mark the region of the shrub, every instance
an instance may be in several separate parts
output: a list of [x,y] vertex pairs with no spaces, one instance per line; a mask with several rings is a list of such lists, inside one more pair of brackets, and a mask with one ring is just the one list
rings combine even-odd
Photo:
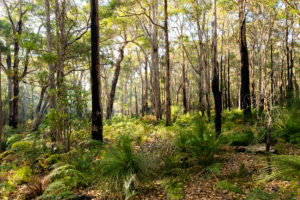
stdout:
[[65,200],[76,199],[77,196],[73,194],[73,193],[67,185],[65,185],[64,181],[60,179],[61,180],[57,180],[51,183],[44,192],[43,195],[37,198],[39,200]]
[[297,110],[290,111],[288,115],[286,120],[284,121],[283,126],[281,132],[282,137],[286,139],[289,142],[297,144],[299,147],[300,145],[300,120],[299,115],[300,117],[300,111],[296,109]]
[[54,200],[59,199],[63,200],[68,199],[75,199],[76,197],[72,191],[72,189],[87,185],[87,183],[84,176],[80,171],[76,170],[74,166],[70,164],[58,163],[53,166],[54,170],[48,175],[47,179],[51,179],[51,182],[43,193],[44,194],[37,199],[46,200]]
[[278,156],[272,156],[271,159],[270,165],[265,168],[262,172],[260,181],[258,182],[262,182],[270,180],[274,178],[294,179],[298,181],[300,181],[300,156],[286,155],[282,155]]
[[26,166],[16,169],[11,177],[9,177],[8,183],[12,185],[16,185],[26,183],[30,181],[30,178],[32,174],[32,171],[30,167],[29,166]]
[[250,129],[246,129],[241,132],[237,131],[234,131],[225,135],[221,135],[220,140],[223,144],[225,144],[233,146],[245,146],[252,145],[256,143],[256,139],[254,134],[252,130]]
[[275,193],[270,194],[260,189],[255,189],[255,190],[251,192],[246,196],[246,200],[268,200],[277,199],[278,197],[279,196]]
[[167,179],[163,184],[164,184],[164,187],[167,192],[168,199],[169,198],[175,200],[179,200],[183,198],[184,198],[184,183],[175,179],[176,180],[171,180]]
[[239,194],[243,193],[242,190],[237,187],[233,184],[227,181],[228,180],[225,180],[218,182],[216,189],[228,190],[229,191],[237,193],[241,193]]
[[201,117],[200,116],[196,116],[193,120],[193,122],[192,129],[190,130],[181,131],[176,137],[175,142],[175,146],[178,152],[182,154],[185,159],[188,160],[189,158],[193,158],[199,160],[197,161],[203,164],[207,164],[210,163],[214,155],[218,148],[218,143],[215,137],[215,134],[208,129],[205,123]]
[[113,147],[108,150],[102,161],[100,161],[100,167],[102,174],[109,183],[111,183],[115,190],[116,189],[127,188],[127,191],[122,191],[126,194],[132,193],[134,190],[134,184],[136,181],[140,181],[144,178],[146,171],[145,161],[142,156],[134,152],[132,145],[132,140],[128,135],[123,135],[117,140],[117,144]]

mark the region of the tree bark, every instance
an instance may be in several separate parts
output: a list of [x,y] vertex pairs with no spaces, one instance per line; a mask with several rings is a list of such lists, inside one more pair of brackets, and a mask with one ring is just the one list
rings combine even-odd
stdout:
[[2,60],[1,49],[0,50],[0,152],[2,151],[1,147],[2,141],[3,123],[3,117],[2,102],[2,92],[1,94],[2,88],[2,83],[1,79],[2,81],[1,77],[2,67],[1,68],[2,64]]
[[165,54],[166,62],[166,126],[172,125],[171,124],[171,102],[170,83],[170,63],[169,48],[169,44],[168,25],[168,0],[164,0],[164,25],[165,43],[165,48],[166,56]]
[[246,36],[246,25],[245,4],[245,0],[239,0],[239,17],[240,35],[239,33],[240,39],[240,45],[241,65],[241,107],[243,110],[245,118],[251,116],[251,102],[249,84],[250,84],[249,75],[249,61],[247,45]]
[[9,9],[5,0],[3,0],[3,2],[6,8],[7,13],[10,19],[11,27],[13,31],[14,52],[14,59],[12,73],[12,100],[11,104],[12,108],[9,119],[9,126],[14,127],[12,128],[17,128],[18,122],[18,115],[19,95],[19,79],[20,81],[19,72],[19,67],[20,57],[19,59],[20,43],[19,36],[21,36],[23,29],[23,18],[26,12],[22,10],[22,5],[23,1],[18,1],[18,6],[19,18],[17,22],[17,25],[15,25],[10,16],[11,14]]
[[111,92],[110,90],[109,100],[107,106],[107,108],[106,119],[110,119],[112,118],[112,114],[114,101],[116,89],[118,81],[121,68],[121,64],[124,58],[124,51],[126,44],[126,43],[122,45],[122,46],[119,50],[119,56],[116,63],[115,68],[114,76],[112,81]]
[[[161,96],[160,91],[160,87],[159,68],[159,63],[158,44],[158,29],[157,25],[152,24],[153,29],[152,36],[152,57],[153,77],[153,90],[155,109],[155,115],[157,120],[161,120],[162,118]],[[154,0],[152,6],[153,6],[152,11],[152,15],[154,23],[157,23],[157,13],[158,5],[157,0]]]
[[[51,109],[55,108],[56,101],[55,94],[55,67],[52,63],[48,63],[49,75],[49,89],[50,89],[49,93],[50,97],[50,101],[49,108]],[[50,13],[50,5],[49,0],[45,0],[45,6],[46,22],[46,26],[47,44],[47,51],[50,55],[52,52],[52,43],[51,32]]]
[[138,108],[138,103],[137,92],[136,85],[135,88],[135,107],[136,115],[136,119],[139,115]]
[[99,17],[98,6],[99,8],[98,0],[90,0],[91,24],[91,71],[90,69],[91,74],[91,78],[92,100],[92,138],[99,141],[103,142],[103,123],[101,103],[101,84],[100,75],[101,71],[100,68],[100,62],[99,51],[100,49],[99,45],[100,41],[99,32]]
[[213,25],[213,29],[212,38],[213,36],[212,43],[212,58],[213,72],[212,89],[214,97],[215,107],[215,130],[217,134],[217,138],[220,134],[221,132],[221,122],[222,102],[222,98],[221,93],[219,87],[219,72],[217,60],[217,15],[216,0],[214,0],[213,3],[213,8],[214,6],[213,13],[214,11],[213,17],[214,15]]
[[46,90],[48,86],[43,86],[41,90],[40,98],[35,111],[35,116],[33,124],[33,128],[32,131],[36,131],[38,128],[41,122],[41,117],[42,119],[43,113],[42,114],[41,109],[44,98],[46,91]]

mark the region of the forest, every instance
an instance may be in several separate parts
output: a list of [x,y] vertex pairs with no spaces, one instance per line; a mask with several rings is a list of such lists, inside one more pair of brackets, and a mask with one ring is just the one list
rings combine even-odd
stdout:
[[296,0],[0,0],[0,199],[7,200],[196,200],[300,200],[300,11],[300,1]]

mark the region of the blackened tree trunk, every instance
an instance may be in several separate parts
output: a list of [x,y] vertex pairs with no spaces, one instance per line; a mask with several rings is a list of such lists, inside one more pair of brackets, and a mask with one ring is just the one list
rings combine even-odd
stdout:
[[103,121],[102,117],[101,98],[101,90],[100,69],[99,44],[100,40],[99,35],[99,17],[98,6],[99,8],[98,0],[90,0],[91,23],[91,68],[90,73],[91,71],[91,78],[92,100],[92,138],[100,141],[103,142]]
[[12,73],[12,94],[11,105],[12,107],[11,112],[9,118],[9,126],[14,127],[12,128],[17,128],[18,122],[18,116],[19,94],[19,83],[20,79],[19,74],[19,69],[20,57],[19,59],[20,43],[19,36],[21,36],[23,29],[23,18],[26,13],[27,10],[23,11],[23,2],[21,1],[18,2],[18,21],[14,22],[12,17],[11,15],[11,11],[6,2],[6,0],[3,0],[4,5],[6,9],[7,13],[13,33],[14,51],[14,59]]
[[135,85],[135,109],[136,119],[139,115],[138,108],[138,102],[137,93],[137,89]]
[[228,95],[227,99],[228,97],[227,104],[228,110],[232,109],[231,108],[231,101],[230,97],[231,99],[230,92],[230,52],[228,47],[228,55],[227,60],[228,58],[227,63],[227,97]]
[[185,61],[184,51],[182,51],[182,58],[183,56],[182,60],[183,64],[182,62],[182,80],[183,82],[182,87],[182,91],[183,95],[182,98],[184,109],[184,113],[187,113],[188,109],[187,101],[186,88],[186,76]]
[[214,0],[214,14],[213,29],[212,38],[213,36],[212,47],[212,60],[213,70],[212,89],[214,97],[215,107],[215,130],[217,134],[217,138],[220,135],[221,131],[221,122],[222,102],[222,98],[219,86],[219,72],[217,60],[217,21],[216,4],[216,0]]
[[247,45],[246,36],[246,25],[245,4],[245,0],[239,0],[239,21],[240,35],[239,33],[240,39],[240,45],[241,65],[241,96],[240,94],[241,102],[241,107],[243,110],[245,118],[251,116],[251,102],[249,84],[250,84],[249,75],[249,61]]
[[271,57],[270,55],[271,63],[271,104],[274,105],[274,77],[273,62],[273,43],[271,38]]
[[185,22],[182,22],[181,29],[181,40],[182,56],[182,98],[184,109],[184,113],[187,113],[188,109],[187,101],[186,86],[186,73],[185,56],[184,48],[183,37],[183,23]]
[[118,59],[116,63],[114,75],[112,82],[111,90],[110,93],[109,97],[109,101],[107,105],[107,108],[106,119],[111,119],[112,115],[114,101],[116,89],[118,81],[121,68],[121,64],[124,58],[124,51],[126,44],[126,43],[122,45],[122,46],[119,50],[119,55]]
[[[2,99],[1,92],[2,88],[1,75],[2,61],[1,48],[0,51],[0,144],[2,144],[2,139],[3,123],[3,118],[2,103]],[[0,147],[0,153],[1,151],[1,145]]]
[[170,65],[169,48],[169,44],[168,25],[168,0],[164,0],[164,25],[165,43],[165,50],[166,56],[165,54],[166,62],[166,124],[168,127],[171,123],[171,103],[170,84]]
[[148,111],[148,58],[146,54],[145,57],[145,92],[144,96],[145,100],[144,101],[145,105],[144,106],[144,110],[146,115],[149,114]]

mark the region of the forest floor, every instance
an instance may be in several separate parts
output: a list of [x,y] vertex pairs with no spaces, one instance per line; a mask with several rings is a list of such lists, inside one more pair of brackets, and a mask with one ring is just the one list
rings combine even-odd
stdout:
[[[263,182],[263,184],[257,184],[261,176],[260,174],[264,167],[268,165],[268,157],[271,154],[265,154],[265,144],[257,144],[259,145],[232,147],[234,146],[224,146],[220,152],[215,156],[216,168],[209,171],[197,167],[191,171],[187,172],[183,185],[183,192],[182,197],[178,198],[184,200],[213,200],[254,199],[252,200],[260,199],[264,200],[273,199],[287,200],[288,199],[295,199],[291,193],[298,192],[296,199],[300,199],[300,189],[295,187],[290,181],[283,181],[279,179],[268,182]],[[136,195],[134,199],[139,200],[160,200],[177,199],[169,195],[161,181],[155,181],[149,188],[149,186]],[[104,194],[98,190],[87,189],[80,192],[85,196],[89,196],[94,200],[99,200],[110,199]],[[294,145],[288,144],[282,144],[281,148],[285,148],[285,152],[289,152],[289,155],[296,155],[300,156],[300,149]],[[219,186],[220,181],[224,181],[225,186]],[[231,185],[226,186],[226,182]],[[250,192],[254,190],[258,192]],[[272,148],[271,152],[275,150]]]
[[[263,139],[265,131],[264,127],[257,124],[255,120],[248,122],[243,121],[240,111],[233,111],[224,114],[222,137],[215,141],[213,134],[213,122],[192,115],[178,115],[172,126],[166,128],[163,121],[159,122],[149,116],[141,118],[116,118],[111,121],[106,122],[104,127],[105,141],[104,145],[90,139],[90,124],[83,125],[72,133],[70,151],[66,152],[53,144],[50,138],[45,136],[48,129],[42,126],[40,130],[33,133],[29,131],[15,134],[9,127],[5,129],[5,136],[3,144],[6,150],[0,154],[0,199],[9,200],[28,200],[32,199],[45,200],[73,199],[78,200],[105,200],[124,199],[149,200],[182,200],[207,200],[228,200],[237,199],[254,200],[258,199],[265,200],[296,200],[300,199],[299,179],[276,177],[266,180],[264,179],[274,171],[271,158],[278,155],[293,155],[295,159],[299,161],[300,151],[299,144],[293,144],[279,137],[272,147],[270,153],[266,153]],[[212,156],[207,163],[199,162],[207,157]],[[278,130],[274,129],[273,132],[278,134],[287,130]],[[123,136],[129,136],[130,140],[119,140]],[[191,137],[195,139],[191,143],[187,143]],[[129,168],[123,166],[124,162],[128,164]],[[129,189],[125,187],[129,179]],[[208,141],[202,136],[211,137]],[[143,175],[147,178],[140,178],[139,174]],[[136,170],[144,167],[145,171]],[[192,144],[194,149],[188,149]]]

